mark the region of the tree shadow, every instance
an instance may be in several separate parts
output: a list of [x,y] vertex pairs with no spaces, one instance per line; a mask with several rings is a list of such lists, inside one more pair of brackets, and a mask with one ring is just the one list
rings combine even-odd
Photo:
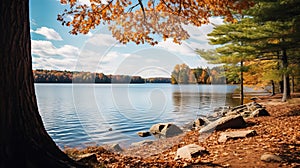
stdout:
[[300,116],[300,110],[296,109],[291,111],[287,114],[285,115],[289,117],[294,116]]
[[286,162],[289,164],[294,163],[296,163],[300,165],[300,144],[292,143],[284,143],[286,144],[282,144],[282,145],[279,152],[280,153],[280,157]]
[[291,109],[288,113],[280,115],[279,117],[289,117],[300,116],[300,109]]

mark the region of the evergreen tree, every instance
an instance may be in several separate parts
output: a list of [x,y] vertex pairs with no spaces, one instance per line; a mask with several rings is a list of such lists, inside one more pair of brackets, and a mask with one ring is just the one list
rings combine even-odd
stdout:
[[299,55],[291,55],[292,51],[297,50],[300,46],[300,7],[300,1],[294,0],[276,0],[272,1],[264,0],[259,0],[257,4],[250,10],[248,12],[249,15],[253,16],[253,20],[258,24],[257,30],[263,33],[263,38],[256,39],[257,43],[254,45],[261,53],[261,57],[265,59],[281,59],[281,71],[283,75],[283,92],[282,101],[286,101],[290,97],[289,82],[289,65],[288,61],[291,59],[299,59]]
[[232,67],[239,66],[240,88],[240,104],[243,104],[244,93],[243,92],[243,74],[247,69],[247,67],[244,67],[244,62],[252,60],[255,58],[256,49],[250,45],[255,37],[256,39],[256,34],[251,31],[253,27],[254,23],[249,19],[243,19],[236,23],[229,23],[217,26],[208,36],[210,36],[209,40],[211,44],[216,45],[222,45],[215,50],[220,54],[218,62],[224,63]]

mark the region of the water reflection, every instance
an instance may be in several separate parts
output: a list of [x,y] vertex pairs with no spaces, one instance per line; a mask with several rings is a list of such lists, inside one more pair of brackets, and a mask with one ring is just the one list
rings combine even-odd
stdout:
[[[234,89],[230,85],[228,89],[226,85],[221,85],[220,84],[219,89],[215,89],[216,87],[217,86],[205,85],[194,85],[194,87],[192,91],[184,89],[184,90],[180,89],[172,92],[173,108],[174,108],[173,112],[183,112],[192,111],[197,113],[197,115],[208,115],[208,114],[213,112],[215,108],[217,108],[223,106],[234,106],[239,104],[239,100],[237,99],[233,99],[231,95],[231,91]],[[199,87],[196,89],[194,88]]]
[[[223,85],[177,85],[163,84],[115,85],[96,85],[82,84],[74,85],[68,84],[64,85],[54,84],[36,84],[36,89],[38,101],[39,109],[47,130],[50,135],[60,147],[66,146],[80,146],[87,143],[103,144],[106,143],[119,143],[123,142],[127,144],[145,139],[137,136],[135,132],[148,130],[154,124],[162,122],[171,122],[181,126],[191,121],[201,115],[206,115],[213,111],[214,108],[226,105],[233,105],[238,103],[238,101],[231,99],[229,94],[235,87]],[[150,139],[153,137],[147,137],[146,139]],[[111,127],[112,131],[108,131]]]

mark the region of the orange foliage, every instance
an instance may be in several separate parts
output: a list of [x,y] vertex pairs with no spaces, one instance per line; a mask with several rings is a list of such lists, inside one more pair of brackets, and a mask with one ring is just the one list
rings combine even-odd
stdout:
[[[255,4],[250,0],[159,0],[161,1],[148,0],[146,5],[143,5],[141,0],[134,4],[129,0],[111,0],[107,1],[95,0],[90,0],[91,5],[76,4],[76,0],[61,0],[61,4],[69,4],[69,10],[66,9],[62,15],[58,15],[58,19],[64,25],[73,27],[70,33],[75,35],[79,33],[86,34],[92,29],[101,24],[108,24],[110,30],[116,39],[125,44],[131,41],[137,44],[146,43],[153,45],[157,44],[157,42],[153,36],[155,33],[161,35],[163,39],[172,38],[175,43],[179,43],[183,40],[188,39],[189,35],[182,25],[189,25],[200,26],[209,23],[209,17],[214,16],[224,16],[226,21],[234,21],[232,14],[232,12],[242,12],[242,10],[247,9]],[[66,20],[68,15],[72,16],[73,20]],[[141,8],[136,8],[138,6]]]

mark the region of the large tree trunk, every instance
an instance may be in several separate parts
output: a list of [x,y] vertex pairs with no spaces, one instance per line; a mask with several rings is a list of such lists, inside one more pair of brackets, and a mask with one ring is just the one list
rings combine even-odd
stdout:
[[286,50],[283,50],[282,59],[282,67],[284,71],[283,76],[283,91],[282,102],[288,101],[286,100],[290,98],[290,93],[289,80],[289,76],[287,72],[288,64],[288,62]]
[[47,133],[43,125],[42,120],[39,114],[35,95],[32,68],[30,35],[29,16],[29,0],[1,0],[0,5],[0,30],[1,34],[0,43],[0,79],[0,98],[1,96],[0,106],[0,167],[61,167],[80,166],[61,151]]

